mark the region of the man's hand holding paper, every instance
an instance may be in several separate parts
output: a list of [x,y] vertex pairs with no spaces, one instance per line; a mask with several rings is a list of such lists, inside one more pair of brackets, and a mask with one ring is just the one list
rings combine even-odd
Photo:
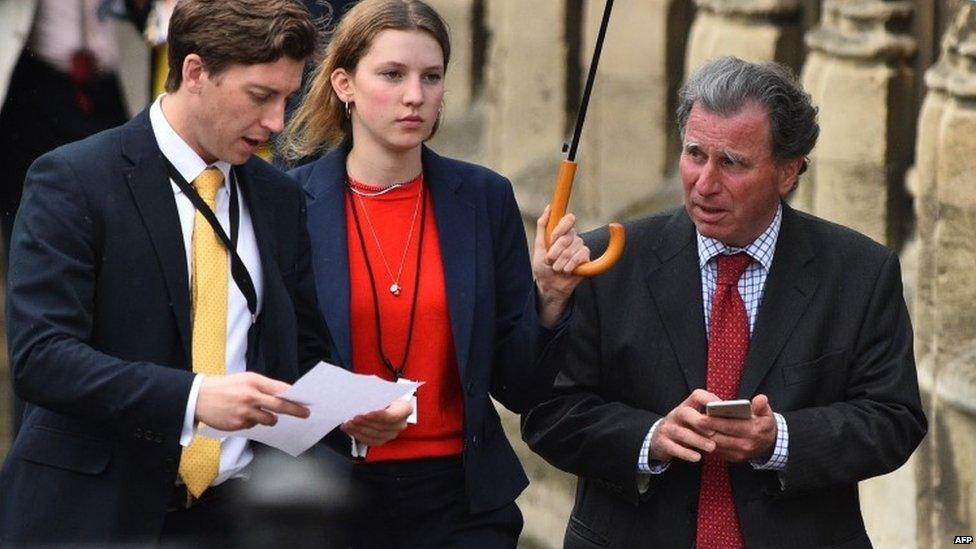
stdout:
[[292,386],[274,398],[306,407],[310,412],[307,419],[290,415],[279,415],[275,424],[261,424],[241,430],[225,431],[207,425],[200,430],[202,435],[212,437],[242,436],[280,449],[294,456],[301,454],[342,423],[343,430],[365,443],[378,445],[391,440],[406,427],[406,418],[411,411],[409,403],[399,400],[414,391],[419,385],[415,383],[393,383],[371,376],[356,374],[322,361]]
[[202,380],[196,406],[196,420],[217,429],[232,431],[249,428],[258,424],[272,426],[278,422],[278,414],[285,414],[301,418],[307,418],[310,412],[308,408],[276,396],[285,393],[292,386],[281,381],[268,378],[251,372],[221,376],[207,376]]

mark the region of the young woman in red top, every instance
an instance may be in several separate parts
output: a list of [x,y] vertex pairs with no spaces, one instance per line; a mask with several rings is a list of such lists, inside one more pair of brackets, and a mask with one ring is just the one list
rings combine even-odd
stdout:
[[290,124],[286,146],[293,158],[333,150],[293,172],[305,190],[319,305],[342,365],[359,373],[424,382],[415,396],[415,412],[406,428],[380,417],[358,417],[342,427],[353,438],[352,453],[366,458],[353,469],[367,496],[366,518],[353,536],[357,547],[515,547],[523,522],[514,501],[528,482],[503,432],[491,398],[519,414],[547,396],[556,372],[538,367],[537,355],[559,329],[577,279],[570,272],[590,255],[575,231],[572,215],[562,219],[554,235],[555,243],[547,253],[540,237],[549,213],[542,214],[531,264],[522,222],[510,182],[486,168],[441,157],[423,145],[436,130],[442,107],[450,44],[445,24],[433,9],[419,0],[362,0],[339,23],[304,101]]

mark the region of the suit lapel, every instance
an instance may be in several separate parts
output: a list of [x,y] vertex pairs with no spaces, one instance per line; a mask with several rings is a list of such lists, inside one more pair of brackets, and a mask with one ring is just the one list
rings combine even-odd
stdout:
[[336,346],[336,350],[342,366],[348,369],[352,369],[350,322],[350,288],[344,188],[346,175],[345,162],[348,151],[348,144],[341,148],[329,153],[316,162],[304,186],[307,197],[308,226],[312,252],[318,304]]
[[689,391],[705,386],[705,375],[707,342],[705,337],[701,281],[694,227],[683,209],[674,214],[664,230],[659,244],[655,248],[655,253],[660,262],[647,278],[650,291],[660,312],[662,321],[688,385]]
[[445,283],[453,337],[460,375],[462,379],[468,362],[474,311],[476,254],[476,208],[461,195],[462,183],[455,172],[436,154],[424,146],[423,153],[424,178],[432,197],[442,257]]
[[[265,185],[255,176],[255,172],[247,167],[253,162],[259,162],[253,159],[243,166],[234,166],[233,170],[241,193],[248,210],[259,252],[262,268],[263,280],[271,282],[280,282],[280,271],[276,266],[277,248],[270,209],[266,206],[274,201],[274,196],[268,196],[269,186]],[[267,289],[270,285],[266,282],[264,295],[268,294]]]
[[739,389],[739,398],[751,398],[759,385],[775,361],[789,336],[808,305],[820,281],[820,276],[811,263],[817,253],[808,233],[803,230],[803,220],[788,206],[784,204],[782,224],[771,269],[767,279]]
[[123,155],[133,164],[122,170],[149,235],[166,283],[188,366],[190,365],[190,314],[188,268],[180,221],[173,190],[170,183],[163,156],[154,138],[147,108],[125,126],[122,148]]
[[[249,167],[260,160],[253,158],[245,164],[233,167],[234,175],[249,215],[258,249],[261,266],[263,285],[262,295],[257,296],[261,304],[260,315],[260,326],[270,328],[258,329],[258,325],[252,325],[248,333],[247,360],[247,370],[264,374],[270,365],[267,360],[267,356],[260,360],[255,353],[264,351],[274,347],[267,343],[275,332],[278,321],[279,310],[276,305],[281,304],[287,294],[277,263],[277,242],[272,211],[269,207],[275,199],[269,186],[257,176],[257,172]],[[264,344],[256,344],[256,338],[260,338]],[[229,284],[236,284],[231,278]]]

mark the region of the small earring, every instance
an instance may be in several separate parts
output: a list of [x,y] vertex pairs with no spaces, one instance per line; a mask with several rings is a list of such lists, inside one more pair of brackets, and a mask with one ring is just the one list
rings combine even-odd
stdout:
[[348,101],[344,101],[345,109],[345,114],[347,119],[351,118],[351,111],[350,102],[347,100]]

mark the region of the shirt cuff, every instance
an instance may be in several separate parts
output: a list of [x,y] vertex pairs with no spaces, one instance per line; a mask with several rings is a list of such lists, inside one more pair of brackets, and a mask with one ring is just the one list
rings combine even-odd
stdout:
[[194,379],[188,398],[184,420],[180,438],[180,445],[184,447],[189,446],[195,433],[196,428],[195,413],[199,391],[204,377],[202,374],[197,374]]
[[352,437],[350,437],[351,443],[351,454],[353,458],[360,459],[364,459],[367,454],[369,446],[367,444],[363,443]]
[[664,462],[650,459],[650,451],[651,441],[656,430],[664,418],[661,418],[655,422],[649,430],[640,449],[638,464],[638,472],[646,474],[660,474],[667,470],[670,464],[670,460]]
[[774,413],[777,426],[777,433],[776,440],[772,454],[769,459],[764,462],[757,460],[750,460],[751,466],[756,470],[770,470],[779,472],[786,469],[788,458],[788,428],[784,417],[778,413]]

